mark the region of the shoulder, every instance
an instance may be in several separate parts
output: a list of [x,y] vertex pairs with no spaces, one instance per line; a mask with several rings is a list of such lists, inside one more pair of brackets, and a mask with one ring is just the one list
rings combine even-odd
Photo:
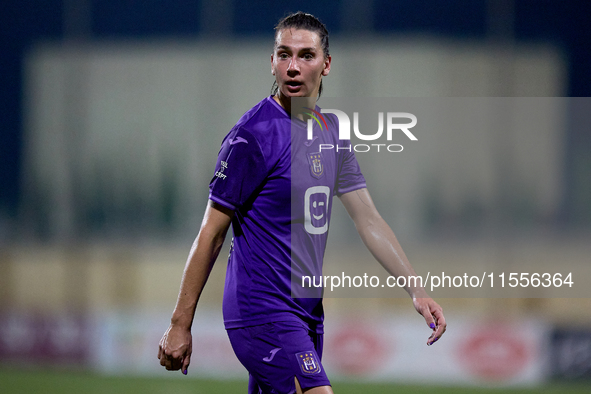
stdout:
[[291,128],[290,116],[270,97],[266,97],[244,114],[225,138],[224,143],[227,141],[234,143],[239,143],[239,138],[246,139],[250,144],[252,140],[260,149],[264,156],[270,158],[277,153],[289,148]]
[[239,128],[250,131],[253,134],[265,134],[272,130],[273,123],[289,120],[288,116],[271,97],[266,97],[245,113],[236,124],[234,128]]

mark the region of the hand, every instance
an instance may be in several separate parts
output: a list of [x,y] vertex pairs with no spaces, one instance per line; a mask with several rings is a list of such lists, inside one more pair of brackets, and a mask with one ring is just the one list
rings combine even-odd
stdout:
[[190,363],[190,359],[192,352],[192,336],[190,330],[180,328],[171,324],[161,339],[159,344],[158,359],[160,360],[160,364],[168,370],[182,370],[183,374],[187,375],[187,370]]
[[433,331],[432,335],[428,338],[427,345],[430,346],[440,338],[446,330],[446,323],[441,306],[439,306],[431,297],[426,297],[424,298],[413,298],[413,304],[418,313],[424,317],[427,324]]

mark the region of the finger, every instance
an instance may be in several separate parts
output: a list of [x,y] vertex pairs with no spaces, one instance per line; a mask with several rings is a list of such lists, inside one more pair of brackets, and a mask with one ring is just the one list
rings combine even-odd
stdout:
[[179,369],[180,364],[177,359],[172,358],[168,357],[170,358],[167,358],[164,365],[166,369],[170,371]]
[[427,345],[430,346],[432,345],[439,339],[440,335],[438,335],[438,330],[434,330],[434,331],[428,339],[427,341]]
[[447,325],[445,319],[443,315],[441,313],[441,315],[438,319],[438,325],[435,335],[438,338],[440,338],[446,330]]
[[188,367],[190,363],[190,355],[189,355],[184,359],[182,367],[182,373],[185,375],[187,375],[188,371]]
[[171,370],[180,370],[183,364],[183,358],[182,356],[178,358],[173,358],[171,362]]
[[437,323],[431,313],[430,308],[426,306],[427,307],[422,308],[420,312],[421,314],[424,318],[427,324],[432,330],[436,330]]
[[169,358],[170,362],[170,369],[168,370],[179,370],[181,367],[183,363],[184,357],[184,353],[181,349],[177,349],[173,351],[172,351],[168,358]]
[[175,368],[175,365],[178,364],[177,357],[175,357],[175,352],[168,349],[164,349],[162,350],[161,359],[161,365],[165,367],[168,370],[175,370],[180,368]]
[[162,366],[163,366],[168,370],[170,366],[170,361],[166,355],[164,354],[163,354],[160,360],[161,367]]
[[429,339],[427,344],[430,346],[431,345],[437,341],[443,334],[446,330],[446,323],[445,319],[441,310],[436,310],[434,312],[438,325],[437,323],[437,328],[433,333]]
[[433,315],[436,320],[443,319],[444,319],[443,311],[441,307],[437,304],[435,304],[434,306],[433,304],[432,313]]

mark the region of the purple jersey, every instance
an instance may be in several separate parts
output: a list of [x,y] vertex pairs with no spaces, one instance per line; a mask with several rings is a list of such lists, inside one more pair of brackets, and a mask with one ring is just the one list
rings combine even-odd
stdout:
[[[322,333],[323,310],[321,298],[292,298],[292,263],[297,275],[321,275],[323,257],[326,244],[333,196],[365,187],[365,182],[348,141],[339,141],[336,120],[328,116],[328,131],[315,126],[313,140],[306,140],[306,123],[295,120],[292,132],[292,121],[288,113],[271,97],[267,97],[246,113],[224,139],[218,157],[215,174],[210,184],[210,199],[235,211],[232,222],[233,238],[228,263],[224,293],[223,308],[225,327],[229,329],[282,321],[305,321],[315,332]],[[320,143],[350,147],[345,149],[320,150]]]

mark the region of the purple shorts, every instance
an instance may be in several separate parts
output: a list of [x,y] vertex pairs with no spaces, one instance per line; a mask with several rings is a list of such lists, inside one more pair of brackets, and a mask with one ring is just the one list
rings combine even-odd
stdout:
[[306,389],[330,384],[321,362],[323,343],[323,335],[310,331],[304,323],[287,321],[282,322],[269,323],[261,325],[227,330],[230,341],[235,353],[239,360],[249,372],[249,394],[290,394],[296,392],[294,378],[296,376],[302,389]]

